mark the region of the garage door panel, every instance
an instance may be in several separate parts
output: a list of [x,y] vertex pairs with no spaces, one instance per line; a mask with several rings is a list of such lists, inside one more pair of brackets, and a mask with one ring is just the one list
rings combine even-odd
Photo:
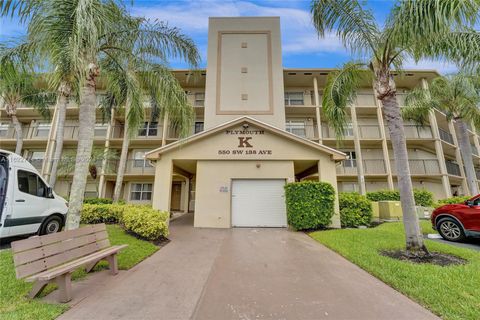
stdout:
[[287,227],[286,214],[286,209],[284,195],[284,188],[285,180],[281,179],[273,179],[271,180],[233,180],[232,187],[232,226],[243,227]]

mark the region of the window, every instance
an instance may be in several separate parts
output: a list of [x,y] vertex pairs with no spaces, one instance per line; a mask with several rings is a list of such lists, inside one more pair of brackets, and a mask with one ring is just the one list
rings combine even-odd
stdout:
[[306,126],[304,121],[298,120],[288,120],[286,123],[286,131],[291,133],[302,137],[306,137]]
[[145,151],[138,151],[134,153],[134,167],[152,167],[152,166],[146,158],[145,160]]
[[106,137],[107,131],[107,129],[108,125],[106,124],[97,123],[96,125],[95,123],[95,127],[94,136],[97,137]]
[[195,122],[195,124],[194,133],[198,133],[204,131],[204,122]]
[[48,137],[51,125],[48,123],[40,123],[37,125],[36,136],[37,137]]
[[43,151],[33,151],[31,154],[29,161],[35,168],[40,169],[42,168],[43,160],[44,160],[45,152]]
[[304,105],[304,96],[303,92],[285,92],[285,105]]
[[132,183],[131,191],[130,200],[138,201],[147,200],[151,200],[152,194],[152,184],[150,183],[134,183],[133,185]]
[[9,128],[9,124],[4,123],[0,123],[0,137],[6,137],[8,134]]
[[205,94],[204,92],[197,92],[196,94],[195,92],[195,97],[194,106],[204,106]]
[[158,134],[158,122],[145,122],[143,128],[140,129],[138,135],[141,136],[157,136]]
[[47,188],[45,184],[39,177],[39,176],[34,173],[22,170],[17,170],[18,189],[22,192],[30,194],[34,196],[43,197],[47,197]]
[[343,166],[352,168],[357,167],[356,158],[356,152],[354,151],[343,151],[347,156],[346,160],[343,161]]

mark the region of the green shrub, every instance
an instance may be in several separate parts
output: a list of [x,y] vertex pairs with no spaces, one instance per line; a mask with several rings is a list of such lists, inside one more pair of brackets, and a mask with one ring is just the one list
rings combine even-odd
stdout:
[[155,240],[162,236],[168,236],[168,231],[167,220],[169,217],[169,213],[164,211],[160,211],[144,206],[138,206],[134,208],[130,205],[130,209],[126,210],[123,215],[123,224],[126,230],[133,232],[138,235],[149,240]]
[[347,192],[339,194],[339,202],[340,212],[341,226],[345,228],[345,227],[349,227],[368,226],[371,221],[373,212],[372,208],[371,201],[365,197],[355,192]]
[[414,193],[415,203],[418,206],[429,207],[433,207],[434,203],[433,193],[425,189],[414,189]]
[[296,230],[316,229],[327,226],[331,223],[331,219],[334,213],[335,191],[331,184],[325,182],[303,181],[301,182],[289,183],[285,185],[285,190],[287,213],[288,224]]
[[85,198],[84,200],[84,204],[111,204],[113,203],[112,199],[106,198]]
[[470,196],[458,196],[456,197],[452,197],[444,199],[440,199],[435,205],[436,208],[447,204],[455,204],[462,203],[471,198]]
[[[374,192],[367,192],[366,197],[371,201],[400,201],[400,194],[398,190],[379,190]],[[421,206],[430,207],[434,205],[433,193],[425,189],[414,189],[414,196],[416,205]]]
[[81,217],[81,223],[89,224],[104,223],[110,223],[108,224],[118,223],[121,221],[123,213],[127,206],[126,205],[112,204],[84,204],[83,207]]

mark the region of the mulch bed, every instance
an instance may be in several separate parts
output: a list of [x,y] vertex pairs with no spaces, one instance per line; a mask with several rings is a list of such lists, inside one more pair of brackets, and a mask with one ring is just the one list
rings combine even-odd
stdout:
[[399,250],[389,251],[385,250],[380,252],[381,255],[389,257],[398,260],[421,264],[425,264],[427,263],[442,266],[462,265],[467,263],[467,260],[461,258],[456,256],[442,253],[435,252],[431,252],[429,256],[422,256],[424,257],[416,256],[409,256],[405,251]]
[[167,245],[171,240],[170,240],[167,238],[162,236],[159,238],[155,240],[149,240],[135,233],[128,230],[125,230],[126,233],[140,240],[151,242],[153,244],[159,247],[163,247]]

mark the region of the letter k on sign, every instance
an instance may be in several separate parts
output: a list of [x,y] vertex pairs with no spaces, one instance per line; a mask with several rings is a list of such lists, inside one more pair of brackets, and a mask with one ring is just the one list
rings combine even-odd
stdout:
[[238,137],[239,141],[238,149],[239,148],[251,148],[253,147],[248,141],[252,139],[252,137]]

